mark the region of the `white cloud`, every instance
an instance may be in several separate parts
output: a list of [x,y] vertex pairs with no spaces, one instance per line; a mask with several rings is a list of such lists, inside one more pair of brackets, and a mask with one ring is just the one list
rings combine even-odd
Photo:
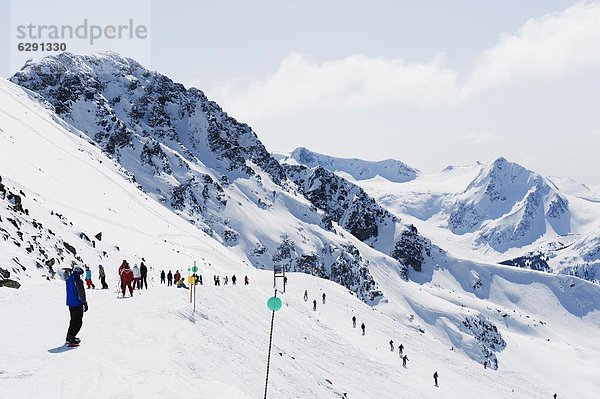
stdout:
[[276,72],[259,81],[253,82],[241,88],[239,83],[228,84],[210,93],[241,117],[259,118],[266,115],[279,115],[310,108],[333,110],[343,110],[391,104],[411,104],[425,106],[448,104],[456,101],[458,97],[455,72],[441,67],[437,58],[429,63],[409,63],[399,60],[390,60],[356,55],[336,60],[319,63],[302,55],[294,54],[284,58]]
[[495,135],[488,132],[470,132],[465,134],[461,137],[463,141],[468,141],[477,144],[486,144],[497,140],[499,137]]
[[413,63],[397,59],[371,58],[361,55],[355,55],[331,61],[319,62],[299,54],[292,54],[283,59],[276,71],[257,81],[243,83],[237,80],[213,89],[209,94],[234,114],[244,120],[254,121],[267,117],[278,117],[309,110],[349,110],[390,105],[427,107],[452,105],[475,95],[484,90],[525,80],[562,78],[591,66],[600,65],[600,2],[576,4],[559,13],[548,14],[526,22],[515,35],[504,35],[497,45],[483,52],[476,60],[470,74],[466,77],[464,85],[458,85],[458,72],[443,66],[439,56],[427,63]]
[[582,3],[573,6],[559,13],[548,14],[538,19],[531,19],[524,24],[516,35],[505,35],[497,45],[482,53],[476,63],[468,84],[463,93],[468,96],[487,88],[529,79],[544,79],[559,78],[577,72],[586,67],[600,64],[600,3]]

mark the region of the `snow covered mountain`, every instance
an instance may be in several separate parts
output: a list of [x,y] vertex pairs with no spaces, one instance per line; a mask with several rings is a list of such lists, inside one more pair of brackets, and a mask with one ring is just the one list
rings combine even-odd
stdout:
[[503,158],[499,158],[490,165],[484,168],[481,172],[458,197],[450,212],[448,226],[453,233],[460,234],[477,231],[476,243],[484,243],[501,252],[513,247],[521,247],[532,243],[545,234],[550,227],[556,235],[565,235],[571,232],[568,202],[552,183],[541,176]]
[[380,176],[390,181],[399,183],[409,181],[415,179],[419,172],[413,168],[400,161],[391,159],[380,161],[369,161],[353,158],[350,159],[334,157],[314,152],[304,147],[296,148],[290,155],[276,154],[276,156],[280,162],[291,164],[297,163],[311,168],[318,167],[322,167],[333,172],[343,172],[350,176],[355,180],[363,180],[370,179],[376,176]]
[[[480,163],[462,167],[449,167],[437,173],[417,175],[414,180],[398,183],[379,176],[364,180],[352,180],[395,216],[418,227],[419,231],[436,245],[459,257],[547,271],[552,271],[575,275],[594,281],[598,281],[597,266],[591,254],[600,249],[595,239],[600,221],[600,195],[588,187],[564,178],[546,178],[502,157],[489,164]],[[286,165],[290,159],[281,159]],[[298,162],[303,158],[299,157],[293,161]]]
[[[191,223],[172,211],[154,192],[138,190],[143,184],[87,135],[59,118],[40,96],[0,79],[0,241],[0,317],[5,322],[0,332],[0,342],[11,342],[0,351],[0,396],[59,398],[117,397],[150,398],[248,398],[262,396],[270,316],[264,302],[273,294],[273,273],[249,266],[246,254],[237,247],[204,232],[203,223]],[[600,345],[595,337],[600,326],[600,288],[582,279],[453,258],[434,248],[417,271],[378,251],[383,234],[350,234],[352,205],[375,212],[378,230],[400,223],[357,187],[318,168],[282,168],[289,191],[277,190],[289,204],[300,204],[298,208],[279,206],[277,224],[284,231],[292,212],[308,210],[319,215],[314,224],[303,224],[313,238],[321,234],[328,242],[347,243],[357,250],[382,298],[367,304],[348,291],[348,281],[335,282],[302,273],[290,273],[286,293],[278,293],[285,305],[275,318],[269,397],[290,398],[426,398],[525,397],[537,399],[575,391],[582,398],[593,398],[600,387],[596,376],[600,363]],[[90,309],[84,318],[83,346],[68,352],[61,346],[69,314],[64,305],[64,283],[53,277],[53,271],[70,264],[105,265],[111,288],[116,286],[116,267],[124,257],[134,264],[143,258],[150,267],[150,289],[127,299],[116,299],[113,290],[88,290]],[[206,281],[212,275],[249,275],[250,286],[201,286],[198,291],[198,313],[192,313],[188,291],[158,285],[157,272],[161,269],[184,270],[196,260]],[[234,193],[256,177],[236,177],[222,190],[236,199]],[[401,342],[410,361],[403,369],[396,349],[390,352],[388,341]],[[266,171],[247,161],[266,186],[278,188]],[[352,314],[367,327],[364,337],[351,323]],[[328,300],[313,311],[310,302],[326,292]],[[265,215],[256,222],[267,230],[274,229]],[[440,387],[433,386],[432,372],[440,373]],[[322,219],[330,220],[336,232],[329,231]],[[547,367],[558,358],[565,367]],[[310,292],[309,304],[301,298],[305,289]],[[339,274],[354,281],[351,270]],[[419,236],[406,224],[403,231]],[[290,240],[296,249],[306,243]],[[491,366],[486,370],[481,365],[486,359]]]
[[340,282],[366,300],[376,300],[380,293],[369,271],[368,262],[361,251],[344,236],[343,228],[376,249],[397,260],[404,276],[409,264],[418,269],[431,251],[429,242],[418,235],[415,228],[404,225],[387,213],[360,189],[332,174],[322,179],[336,178],[335,185],[343,186],[351,207],[343,216],[340,212],[340,192],[322,192],[318,199],[313,188],[299,186],[298,174],[271,157],[250,127],[233,119],[195,88],[187,89],[164,76],[146,69],[136,62],[111,53],[83,56],[65,53],[28,62],[11,80],[43,97],[60,117],[84,133],[134,177],[144,191],[227,246],[233,247],[257,267],[271,268],[276,264],[285,264],[290,270],[307,272]]

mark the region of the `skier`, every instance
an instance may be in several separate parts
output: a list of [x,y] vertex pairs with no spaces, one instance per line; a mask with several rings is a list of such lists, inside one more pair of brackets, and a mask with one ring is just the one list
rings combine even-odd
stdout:
[[356,326],[356,318],[354,315],[352,318],[353,328],[357,327]]
[[203,280],[202,275],[199,275],[198,278],[199,284],[202,285],[203,285]]
[[558,394],[554,393],[553,398],[556,399],[557,399],[557,395]]
[[216,285],[218,286],[222,285],[220,283],[220,276],[216,276]]
[[148,271],[147,267],[142,260],[140,267],[141,280],[140,281],[140,289],[144,287],[144,285],[147,290],[147,275]]
[[180,278],[181,280],[181,275],[179,271],[177,269],[174,275],[174,279],[175,283],[179,282]]
[[121,265],[118,270],[118,274],[121,275],[122,270],[127,266],[128,268],[128,262],[125,260],[123,260]]
[[119,269],[120,273],[122,294],[124,298],[125,296],[126,288],[128,288],[130,293],[131,298],[133,295],[133,289],[132,282],[134,277],[133,273],[126,261]]
[[166,276],[165,272],[163,269],[160,274],[160,280],[161,284],[165,284]]
[[199,277],[197,273],[195,273],[191,276],[194,278],[193,282],[194,280],[194,285],[198,285],[199,281]]
[[176,284],[176,287],[179,288],[190,289],[185,285],[184,278],[181,278]]
[[233,275],[231,281],[232,279],[232,284],[235,285],[236,285],[236,281],[237,279],[235,275]]
[[102,285],[102,289],[107,289],[109,288],[106,282],[106,276],[105,271],[102,265],[100,265],[98,266],[99,270],[99,277]]
[[85,289],[81,277],[83,271],[80,266],[75,266],[70,274],[68,270],[65,270],[66,284],[66,304],[69,308],[70,316],[70,321],[68,331],[67,330],[66,342],[68,346],[76,346],[80,344],[80,339],[76,337],[81,328],[82,324],[83,314],[88,310],[88,306],[86,298]]
[[95,286],[92,281],[91,273],[91,269],[87,266],[85,266],[85,279],[88,290],[91,286],[91,288],[95,289]]
[[304,292],[304,301],[306,302],[308,299],[308,293],[306,289]]
[[487,368],[488,363],[486,359],[483,363],[484,369],[488,369]]
[[438,374],[436,370],[433,375],[435,386],[438,387]]
[[137,264],[135,264],[133,270],[133,288],[136,289],[141,289],[141,283],[142,279],[141,272]]
[[408,355],[404,355],[402,358],[403,363],[403,367],[406,368],[407,366],[407,361],[409,360],[407,356]]
[[366,327],[364,323],[361,324],[362,333],[363,337],[365,335],[365,331]]
[[404,347],[403,344],[400,344],[398,348],[399,350],[399,355],[402,356]]
[[225,276],[224,279],[224,285],[228,285],[228,278],[229,280],[228,276]]
[[325,304],[326,300],[326,295],[324,292],[322,295],[322,303]]
[[286,289],[288,279],[287,276],[284,276],[284,290],[285,292],[285,287]]
[[390,347],[390,351],[394,351],[394,345],[393,340],[391,340],[389,341]]
[[249,284],[249,279],[247,275],[246,274],[244,281],[246,286],[247,285]]
[[172,286],[173,275],[170,269],[169,272],[167,274],[167,284],[168,286]]
[[316,299],[314,300],[313,301],[313,311],[316,311],[317,303]]
[[118,269],[119,278],[120,278],[121,289],[123,289],[124,284],[123,286],[122,272],[127,266],[128,268],[128,264],[126,260],[123,260],[122,263]]

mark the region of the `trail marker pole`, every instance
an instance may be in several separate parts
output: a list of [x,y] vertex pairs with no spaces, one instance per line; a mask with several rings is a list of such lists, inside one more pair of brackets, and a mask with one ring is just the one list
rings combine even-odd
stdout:
[[196,264],[196,261],[194,261],[194,265],[191,270],[194,274],[192,276],[190,280],[191,281],[190,294],[190,302],[192,302],[192,289],[193,291],[193,311],[195,314],[196,306],[196,289],[197,291],[196,282],[196,274],[198,270],[198,268]]
[[195,314],[196,308],[196,292],[197,288],[196,283],[196,277],[195,277],[197,270],[196,262],[194,260],[193,272],[194,270],[194,278],[193,291],[194,289],[193,298],[193,311]]
[[[191,278],[189,274],[190,268],[188,268],[188,284],[192,285],[189,283],[191,282]],[[190,305],[192,302],[192,287],[190,287]]]
[[273,333],[274,320],[275,312],[281,308],[282,302],[280,298],[277,298],[277,289],[275,289],[274,296],[270,298],[267,302],[267,306],[272,312],[269,339],[269,343],[267,363],[266,372],[265,386],[264,395],[264,399],[267,399],[268,380],[269,376],[270,363],[272,343]]

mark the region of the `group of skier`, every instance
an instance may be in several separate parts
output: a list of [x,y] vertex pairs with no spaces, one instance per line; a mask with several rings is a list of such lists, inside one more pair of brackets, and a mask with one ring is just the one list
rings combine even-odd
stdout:
[[[92,271],[89,266],[84,266],[83,272],[84,276],[85,284],[88,289],[95,289],[95,285],[92,280]],[[100,281],[102,286],[101,289],[108,289],[108,286],[106,282],[106,277],[104,269],[102,265],[99,265],[98,268]]]
[[[225,276],[224,275],[223,280],[221,280],[221,277],[217,275],[213,275],[213,282],[215,286],[221,286],[221,281],[222,281],[224,285],[228,285],[230,280],[229,276]],[[237,277],[238,276],[234,275],[231,277],[231,281],[232,285],[236,285],[237,283]],[[244,278],[244,285],[249,285],[249,277],[246,275]]]
[[[85,272],[80,266],[76,266],[72,269],[63,269],[66,286],[66,303],[69,308],[70,320],[65,343],[69,346],[78,346],[81,341],[77,336],[83,324],[83,314],[89,309],[84,286],[81,276],[85,274],[84,278],[87,288],[95,289],[92,279],[92,273],[89,267],[85,265]],[[126,289],[133,297],[133,289],[147,288],[147,277],[148,269],[142,260],[139,268],[136,264],[132,270],[127,261],[124,259],[118,270],[122,294],[125,298]],[[178,269],[173,275],[170,269],[167,274],[163,269],[160,274],[161,284],[172,286],[174,280],[177,287],[187,289],[184,279]],[[404,347],[402,343],[398,347],[398,353],[402,361],[402,367],[407,368],[408,357],[404,352]],[[103,289],[108,289],[105,272],[103,266],[99,264],[99,276]],[[203,284],[202,276],[195,273],[191,276],[194,284]],[[435,371],[433,377],[435,386],[438,387],[439,372]],[[215,286],[220,286],[220,277],[214,274],[213,278]],[[354,314],[351,319],[353,328],[357,326],[357,319]],[[364,321],[360,326],[363,336],[367,333]],[[391,352],[395,351],[393,338],[389,342]],[[309,298],[307,290],[305,290],[303,299],[306,303]],[[231,278],[232,285],[236,285],[237,278],[234,274]],[[317,310],[317,300],[313,299],[313,311]],[[322,292],[322,303],[326,304],[326,294]],[[226,286],[229,280],[228,276],[225,276],[223,281]],[[245,286],[249,284],[249,279],[246,275],[244,281]],[[487,359],[484,363],[484,369],[488,365]],[[558,398],[555,393],[552,398]]]
[[[133,297],[133,290],[136,289],[148,288],[147,278],[148,274],[148,269],[143,260],[138,268],[137,264],[131,269],[127,261],[124,259],[118,270],[120,286],[124,297],[127,287]],[[89,266],[84,266],[85,271],[82,268],[82,275],[84,275],[85,284],[88,289],[96,289],[92,279],[92,271]],[[109,287],[106,281],[106,273],[103,266],[99,264],[98,269],[98,274],[101,285],[101,289],[108,289]]]
[[[305,289],[303,298],[305,302],[307,302],[309,298],[308,295],[308,290],[306,290]],[[312,302],[313,306],[313,311],[316,311],[317,309],[317,301],[315,298]],[[322,303],[325,304],[326,302],[326,294],[324,293],[323,292],[321,296],[322,298]],[[287,284],[287,277],[285,277],[284,282],[284,284]]]
[[[360,327],[361,327],[363,337],[366,333],[366,325],[362,322]],[[357,321],[356,316],[353,315],[352,320],[353,328],[356,328],[356,325]]]
[[[171,286],[175,284],[177,288],[188,288],[185,283],[185,281],[181,274],[177,269],[174,275],[170,269],[167,274],[163,269],[160,274],[160,280],[161,284],[167,284],[167,286]],[[193,273],[190,277],[194,278],[190,281],[195,285],[203,285],[203,279],[202,275],[198,275],[197,273]],[[221,286],[221,277],[217,275],[213,275],[213,282],[215,286]],[[237,285],[237,276],[233,275],[231,278],[232,285]],[[228,285],[229,281],[229,276],[224,276],[223,281],[224,285]],[[247,275],[244,278],[244,285],[249,285],[249,279]]]

